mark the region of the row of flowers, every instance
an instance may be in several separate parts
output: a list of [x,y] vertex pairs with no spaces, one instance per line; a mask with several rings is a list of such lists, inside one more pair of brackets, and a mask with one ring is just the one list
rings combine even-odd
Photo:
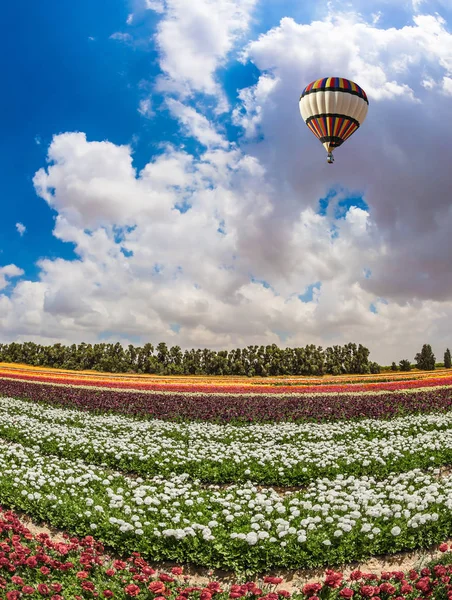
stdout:
[[144,479],[127,476],[104,467],[87,464],[82,461],[41,455],[36,449],[5,443],[0,454],[0,502],[24,511],[32,517],[44,519],[51,524],[81,535],[95,532],[100,540],[121,552],[139,551],[157,560],[172,560],[242,570],[246,568],[258,572],[274,567],[296,568],[338,564],[378,554],[428,546],[452,535],[452,474],[438,478],[438,471],[426,474],[419,470],[390,476],[380,482],[371,477],[337,477],[314,480],[303,490],[280,493],[274,489],[258,487],[249,482],[226,487],[204,486],[185,475]]
[[98,465],[105,464],[115,469],[150,476],[188,473],[191,477],[212,483],[225,483],[251,480],[257,483],[279,485],[302,485],[320,476],[351,475],[370,475],[381,478],[392,472],[402,472],[412,469],[452,464],[452,413],[407,416],[387,421],[369,419],[334,423],[294,423],[260,424],[244,426],[189,422],[179,423],[148,419],[142,420],[120,415],[95,415],[91,413],[56,408],[11,398],[0,398],[0,438],[36,448],[39,452],[71,459],[78,458]]
[[224,382],[218,379],[211,381],[203,379],[193,381],[175,380],[167,380],[163,381],[132,378],[124,380],[104,376],[80,375],[76,373],[56,373],[37,371],[11,369],[0,366],[0,376],[23,381],[40,381],[50,383],[63,383],[75,386],[79,385],[105,387],[120,389],[130,389],[156,391],[191,392],[201,391],[211,393],[241,393],[246,394],[251,392],[257,394],[282,393],[301,394],[317,392],[328,393],[360,392],[380,390],[389,391],[438,386],[452,385],[452,376],[448,370],[440,376],[419,378],[415,377],[387,381],[373,382],[360,381],[355,383],[343,382],[339,384],[319,381],[314,383],[292,382],[288,384],[258,384],[238,382],[234,383]]
[[80,370],[53,368],[12,363],[0,363],[0,369],[5,372],[17,372],[55,376],[69,376],[96,378],[112,380],[137,381],[142,381],[162,383],[208,383],[252,386],[256,385],[280,385],[286,383],[290,385],[314,385],[338,382],[342,383],[377,382],[434,378],[451,375],[449,369],[440,368],[433,371],[424,371],[416,369],[409,372],[389,371],[378,374],[351,374],[314,376],[282,375],[261,377],[257,376],[251,377],[235,375],[171,375],[128,373],[109,373],[90,370]]
[[318,421],[343,419],[368,418],[386,419],[406,414],[425,414],[433,412],[444,412],[452,410],[452,387],[424,388],[404,391],[331,394],[289,394],[276,396],[272,394],[248,394],[210,393],[144,392],[40,382],[23,381],[11,378],[0,378],[0,396],[22,398],[63,407],[99,412],[112,412],[170,420],[193,420],[225,422],[245,422]]
[[113,558],[107,555],[102,544],[89,536],[82,538],[64,536],[65,542],[54,542],[45,532],[33,536],[14,513],[0,509],[0,595],[6,600],[18,600],[24,598],[46,598],[50,600],[83,600],[87,598],[113,598],[120,600],[133,598],[153,600],[236,600],[241,598],[252,600],[328,600],[415,600],[426,599],[441,600],[452,597],[452,568],[448,543],[438,546],[444,557],[428,567],[413,569],[406,573],[399,571],[384,572],[379,575],[355,570],[347,578],[340,572],[327,570],[322,580],[304,584],[291,593],[285,589],[283,578],[275,576],[265,576],[253,581],[230,584],[212,578],[212,573],[205,583],[193,582],[190,576],[184,574],[184,568],[177,566],[158,572],[136,551],[126,559]]

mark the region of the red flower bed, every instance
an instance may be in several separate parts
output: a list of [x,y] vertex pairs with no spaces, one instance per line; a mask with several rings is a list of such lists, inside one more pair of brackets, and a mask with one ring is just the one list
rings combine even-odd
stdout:
[[32,382],[24,382],[11,379],[0,379],[0,395],[26,399],[58,406],[97,412],[111,412],[169,420],[198,420],[220,422],[240,422],[319,421],[364,418],[390,418],[398,415],[452,411],[452,388],[440,388],[413,393],[391,392],[380,394],[306,395],[277,396],[270,394],[248,395],[208,394],[198,396],[181,393],[149,393],[102,389],[88,389],[75,386],[57,386]]
[[[155,600],[225,600],[242,598],[252,600],[281,600],[285,598],[304,600],[334,600],[354,598],[358,600],[419,600],[423,599],[448,600],[452,599],[452,566],[447,562],[417,571],[413,569],[406,573],[399,571],[386,572],[379,575],[354,571],[347,579],[339,572],[327,570],[322,582],[308,583],[292,594],[280,587],[283,581],[280,577],[267,576],[260,580],[228,586],[219,581],[211,580],[202,585],[191,585],[189,576],[183,576],[183,567],[173,567],[169,573],[157,572],[136,552],[124,560],[110,558],[105,553],[103,546],[90,536],[81,539],[65,536],[66,542],[54,542],[45,534],[33,535],[12,512],[0,509],[0,597],[4,600],[17,600],[23,598],[47,598],[51,600],[83,600],[87,598],[114,598],[124,600],[132,598]],[[440,551],[450,554],[448,544],[441,544]]]

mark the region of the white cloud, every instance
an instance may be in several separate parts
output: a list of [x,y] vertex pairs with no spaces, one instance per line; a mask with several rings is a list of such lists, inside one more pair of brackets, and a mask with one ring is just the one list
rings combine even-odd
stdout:
[[3,290],[10,282],[7,280],[14,278],[21,277],[25,272],[20,268],[13,264],[10,264],[0,268],[0,290]]
[[111,39],[124,42],[129,43],[132,41],[132,37],[130,33],[118,32],[116,32],[111,35],[110,36],[110,40]]
[[24,236],[22,235],[26,232],[26,228],[21,222],[17,222],[15,226],[16,226],[16,230],[17,230],[20,236]]
[[227,147],[229,144],[214,128],[211,122],[204,116],[191,107],[183,104],[179,101],[169,98],[167,101],[167,105],[171,113],[181,124],[187,135],[196,139],[202,144],[208,147]]
[[158,13],[164,13],[165,9],[165,1],[163,0],[144,0],[145,2],[145,8],[148,10],[152,10]]
[[160,52],[160,65],[166,76],[159,79],[158,90],[176,93],[183,98],[195,92],[218,96],[218,111],[227,111],[227,102],[216,75],[217,68],[223,65],[238,39],[248,30],[252,12],[257,0],[193,0],[189,2],[182,0],[166,0],[164,4],[160,2],[156,3],[148,1],[149,7],[163,14],[156,36],[156,42]]
[[155,114],[152,108],[152,103],[150,98],[147,98],[140,100],[138,111],[143,117],[150,118],[154,116]]
[[[287,345],[362,342],[371,349],[372,358],[386,364],[404,357],[412,359],[423,343],[430,341],[439,357],[451,340],[445,323],[452,321],[452,288],[450,232],[452,225],[447,141],[452,133],[447,81],[452,80],[452,37],[440,16],[418,15],[408,27],[384,29],[382,20],[368,23],[356,14],[335,14],[331,9],[324,19],[303,25],[288,18],[247,46],[244,56],[262,71],[257,85],[242,92],[231,118],[244,130],[240,146],[226,143],[219,127],[209,121],[200,104],[195,109],[185,100],[167,98],[167,106],[184,131],[205,146],[203,154],[194,156],[169,145],[139,172],[134,169],[130,146],[87,140],[83,133],[67,133],[55,136],[48,150],[49,165],[35,173],[34,184],[38,195],[57,211],[54,236],[75,245],[77,261],[41,260],[39,282],[20,280],[8,295],[0,295],[0,328],[3,338],[54,341],[55,331],[66,342],[96,340],[101,332],[114,332],[114,338],[126,341],[133,337],[190,346],[228,347],[279,342],[277,331],[287,333]],[[210,2],[179,3],[167,0],[159,30],[162,60],[173,92],[218,94],[217,68],[232,49],[231,41],[245,29],[219,22]],[[362,129],[338,151],[334,166],[326,165],[323,148],[302,123],[298,109],[298,96],[306,83],[327,73],[342,74],[362,84],[370,96],[369,115]],[[216,36],[220,28],[225,37],[211,41],[199,33],[210,18]],[[318,202],[332,187],[338,191],[323,214],[317,214]],[[369,206],[343,207],[340,219],[336,214],[348,197],[362,196]],[[318,281],[322,283],[312,302],[303,302],[297,297]],[[226,1],[214,4],[227,22]],[[177,64],[176,48],[189,50]],[[171,322],[181,325],[179,334],[171,330]],[[207,57],[197,56],[205,43]]]

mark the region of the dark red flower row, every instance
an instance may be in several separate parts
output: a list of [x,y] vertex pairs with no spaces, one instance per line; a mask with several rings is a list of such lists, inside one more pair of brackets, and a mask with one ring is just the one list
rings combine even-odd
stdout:
[[213,394],[198,396],[183,393],[165,394],[151,394],[113,390],[104,390],[57,386],[6,379],[0,379],[0,395],[26,399],[58,406],[96,412],[111,412],[169,420],[179,420],[183,419],[222,422],[262,422],[351,419],[367,417],[374,418],[391,418],[397,415],[452,411],[452,388],[441,388],[413,393],[389,392],[383,394],[341,395],[321,395],[311,396],[303,394],[277,398],[273,394],[253,396],[232,396],[228,394]]

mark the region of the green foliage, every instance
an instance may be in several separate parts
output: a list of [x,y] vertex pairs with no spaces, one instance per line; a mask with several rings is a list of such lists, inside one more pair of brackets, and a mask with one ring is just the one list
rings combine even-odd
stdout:
[[452,368],[451,353],[449,349],[449,348],[447,348],[444,355],[444,368]]
[[391,366],[391,370],[393,371],[397,371],[398,369],[397,364],[394,362],[392,362]]
[[424,344],[420,353],[417,353],[415,357],[416,367],[421,370],[435,370],[435,358],[430,344]]
[[378,364],[369,361],[369,350],[360,344],[350,343],[343,346],[335,346],[324,349],[313,345],[295,348],[280,348],[275,344],[264,346],[255,345],[240,349],[215,351],[208,349],[194,349],[182,351],[179,346],[168,347],[166,343],[160,343],[155,347],[149,343],[140,348],[129,344],[126,349],[119,343],[82,344],[67,346],[57,344],[50,346],[44,346],[30,342],[20,343],[0,344],[0,362],[6,362],[75,370],[92,370],[117,373],[141,373],[171,375],[224,375],[259,377],[289,375],[320,376],[326,374],[333,375],[379,373],[381,368]]
[[411,369],[411,365],[410,361],[406,359],[402,359],[399,363],[400,372],[401,371],[410,371]]

